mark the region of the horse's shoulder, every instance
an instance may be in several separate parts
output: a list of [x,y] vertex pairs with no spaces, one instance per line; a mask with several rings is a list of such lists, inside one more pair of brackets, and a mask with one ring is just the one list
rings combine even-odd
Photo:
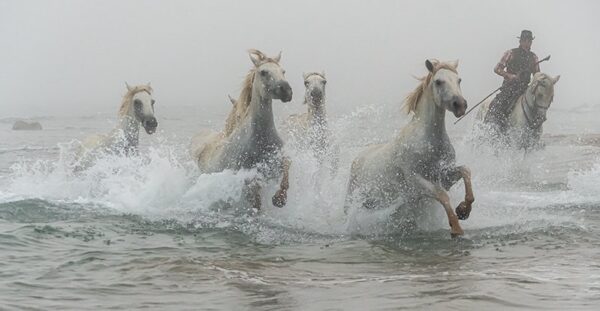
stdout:
[[291,128],[306,128],[307,126],[307,118],[308,114],[306,113],[302,113],[300,114],[294,114],[290,115],[287,119],[288,126]]
[[202,129],[199,133],[192,137],[191,144],[191,150],[192,156],[198,159],[202,159],[207,157],[215,151],[219,146],[222,142],[224,138],[224,134],[222,132],[218,132],[208,129]]
[[97,147],[103,144],[108,139],[108,135],[102,134],[94,134],[89,136],[88,136],[82,140],[81,144],[84,149],[92,149]]
[[358,154],[354,161],[356,164],[356,166],[362,166],[367,163],[370,163],[367,165],[378,165],[388,161],[386,159],[391,157],[389,150],[389,144],[373,144],[368,146]]

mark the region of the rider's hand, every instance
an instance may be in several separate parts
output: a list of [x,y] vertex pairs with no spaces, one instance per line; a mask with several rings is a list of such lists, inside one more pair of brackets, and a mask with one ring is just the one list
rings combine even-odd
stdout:
[[506,73],[505,78],[509,81],[513,81],[519,78],[518,77],[518,76],[514,74],[508,73]]

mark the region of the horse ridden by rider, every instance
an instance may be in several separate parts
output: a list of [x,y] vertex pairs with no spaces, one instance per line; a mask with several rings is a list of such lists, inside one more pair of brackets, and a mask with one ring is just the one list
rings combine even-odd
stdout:
[[505,145],[527,150],[539,146],[542,132],[542,125],[546,120],[547,112],[553,100],[554,94],[554,84],[559,80],[560,76],[552,77],[544,73],[540,72],[539,63],[550,58],[548,57],[539,62],[535,53],[531,52],[531,45],[534,38],[530,30],[522,30],[519,47],[506,51],[499,63],[494,67],[494,72],[504,78],[500,92],[491,103],[487,102],[481,108],[478,114],[478,119],[483,120],[483,124],[492,141],[500,142]]
[[494,71],[497,75],[502,76],[504,79],[500,92],[490,104],[488,112],[485,117],[484,124],[489,124],[495,135],[501,135],[506,133],[508,129],[508,118],[514,105],[513,104],[526,90],[528,85],[531,80],[531,75],[540,71],[537,55],[531,51],[531,46],[534,39],[532,32],[528,30],[523,30],[519,39],[519,47],[511,49],[505,52],[498,64],[495,66]]

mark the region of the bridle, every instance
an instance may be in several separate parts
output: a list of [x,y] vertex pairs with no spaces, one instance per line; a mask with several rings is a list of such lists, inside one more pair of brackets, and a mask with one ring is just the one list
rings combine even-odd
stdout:
[[[546,113],[549,107],[539,105],[536,100],[535,96],[537,89],[539,86],[539,81],[533,81],[533,89],[531,93],[533,94],[533,105],[528,100],[528,93],[524,94],[524,99],[521,103],[521,106],[526,119],[530,128],[534,129],[538,129],[546,120],[546,114],[544,113],[542,117],[530,116],[530,109],[527,109],[525,106],[533,108],[536,112],[542,109]],[[553,100],[553,95],[550,99],[551,103]]]

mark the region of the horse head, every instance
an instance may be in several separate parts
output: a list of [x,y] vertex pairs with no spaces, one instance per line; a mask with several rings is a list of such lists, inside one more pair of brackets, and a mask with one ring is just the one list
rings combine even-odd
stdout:
[[323,100],[325,96],[325,88],[327,81],[324,72],[312,72],[310,73],[304,73],[303,76],[305,88],[305,103],[316,107],[311,108],[320,108],[319,106],[323,104]]
[[[560,75],[552,77],[544,73],[539,72],[534,74],[533,78],[526,92],[525,99],[529,109],[532,113],[533,120],[530,120],[532,126],[539,127],[546,119],[547,112],[551,105],[554,95],[554,86],[560,78]],[[532,101],[527,101],[527,95],[532,96]]]
[[133,109],[128,112],[130,116],[140,123],[148,134],[153,134],[156,130],[158,123],[154,115],[154,109],[155,101],[152,97],[152,89],[149,82],[147,85],[141,85],[132,87],[126,83],[128,93],[131,97],[130,101]]
[[285,70],[280,66],[279,62],[281,58],[281,52],[275,57],[271,58],[257,50],[249,50],[250,58],[255,67],[254,83],[257,83],[263,87],[259,88],[261,95],[266,98],[278,99],[284,102],[289,102],[292,98],[292,90],[290,85],[285,78]]
[[430,76],[430,83],[432,90],[433,100],[438,107],[452,112],[457,118],[465,114],[467,107],[467,102],[464,98],[460,86],[461,80],[456,69],[458,65],[458,61],[446,63],[440,62],[436,60],[426,60],[425,64]]

